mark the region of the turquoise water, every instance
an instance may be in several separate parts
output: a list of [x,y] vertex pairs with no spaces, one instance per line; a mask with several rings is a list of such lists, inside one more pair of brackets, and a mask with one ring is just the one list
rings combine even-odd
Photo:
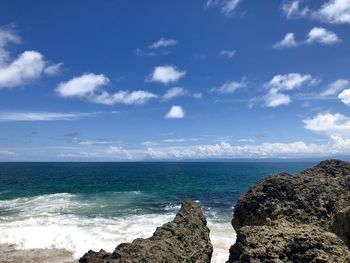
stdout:
[[184,199],[192,199],[200,202],[206,215],[212,232],[211,237],[217,252],[215,256],[218,262],[227,256],[219,254],[220,250],[227,251],[223,247],[232,243],[234,233],[229,223],[232,216],[232,207],[241,195],[258,180],[267,175],[283,171],[293,174],[313,165],[313,163],[225,163],[185,163],[0,163],[0,243],[10,243],[24,249],[35,248],[64,248],[72,252],[77,258],[89,248],[112,250],[117,243],[130,241],[139,236],[146,237],[152,234],[156,227],[172,219],[179,207],[179,202]]

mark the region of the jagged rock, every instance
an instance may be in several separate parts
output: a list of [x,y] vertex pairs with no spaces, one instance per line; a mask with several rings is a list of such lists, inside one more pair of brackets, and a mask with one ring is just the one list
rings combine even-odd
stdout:
[[350,262],[350,163],[334,160],[328,160],[321,163],[295,176],[283,173],[268,177],[260,181],[243,196],[235,206],[232,224],[237,233],[236,243],[231,247],[229,262],[330,262]]
[[96,252],[90,251],[83,256],[79,261],[81,263],[137,263],[141,262],[148,263],[175,263],[179,262],[188,263],[205,263],[210,262],[213,250],[209,236],[209,230],[206,224],[206,220],[198,204],[192,201],[184,201],[180,210],[173,221],[165,224],[161,227],[158,227],[152,237],[145,239],[137,239],[130,243],[123,243],[117,246],[113,253],[109,254],[104,251]]

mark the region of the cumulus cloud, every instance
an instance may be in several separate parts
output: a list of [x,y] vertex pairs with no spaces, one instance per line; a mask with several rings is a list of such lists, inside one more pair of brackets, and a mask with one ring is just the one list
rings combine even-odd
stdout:
[[308,18],[321,21],[321,22],[333,24],[350,24],[350,2],[347,0],[329,0],[317,8],[316,9],[312,9],[305,5],[302,7],[304,1],[296,0],[290,1],[285,1],[282,6],[282,10],[288,19],[295,18]]
[[329,96],[330,96],[334,95],[343,90],[349,85],[349,81],[345,79],[339,79],[328,85],[328,86],[320,95],[324,97]]
[[173,106],[172,106],[168,113],[165,116],[166,119],[181,119],[185,117],[185,112],[181,106],[175,106],[177,105]]
[[330,31],[320,27],[313,27],[308,34],[308,39],[307,37],[306,43],[310,44],[315,43],[320,43],[325,45],[329,45],[341,42],[341,41],[336,34]]
[[302,75],[298,73],[292,73],[284,75],[277,75],[272,78],[269,82],[264,85],[268,89],[268,93],[264,97],[265,102],[265,106],[270,107],[275,107],[284,105],[288,105],[292,100],[290,96],[284,93],[285,92],[292,91],[304,85],[312,85],[317,83],[317,79],[314,79],[311,75],[307,74],[306,75]]
[[178,80],[186,75],[186,72],[184,71],[179,70],[174,66],[169,65],[165,66],[159,66],[155,67],[152,74],[151,75],[150,81],[164,83],[162,84],[167,84],[178,81]]
[[222,85],[223,86],[212,88],[208,91],[210,92],[214,92],[222,94],[227,94],[236,92],[238,89],[246,87],[246,84],[244,80],[243,80],[239,82],[235,81],[227,82]]
[[324,28],[319,27],[315,27],[310,30],[306,39],[306,40],[298,42],[296,40],[295,34],[293,33],[287,33],[284,38],[279,42],[275,43],[272,47],[276,49],[289,48],[295,47],[303,45],[309,45],[317,43],[324,45],[333,45],[341,42],[341,40],[335,33]]
[[226,58],[231,59],[236,53],[236,51],[234,50],[221,50],[220,53],[220,55],[226,57]]
[[295,34],[293,33],[287,33],[283,39],[279,42],[273,45],[273,48],[279,49],[286,48],[295,47],[299,45],[295,38]]
[[160,38],[159,40],[153,43],[148,47],[151,49],[157,49],[166,47],[176,45],[177,43],[177,41],[173,39]]
[[349,24],[350,22],[350,2],[347,0],[329,0],[329,1],[323,4],[320,8],[320,9],[313,12],[313,17],[322,21],[334,24],[342,24],[346,23]]
[[60,83],[56,89],[56,91],[60,96],[65,97],[73,97],[82,98],[95,103],[107,105],[122,104],[143,104],[147,102],[152,99],[157,98],[157,95],[154,94],[147,91],[140,90],[136,91],[119,91],[115,93],[111,94],[101,88],[108,84],[109,80],[106,76],[102,74],[98,75],[93,73],[86,73],[79,77],[75,77],[68,81]]
[[13,88],[25,85],[35,80],[39,79],[42,75],[46,73],[48,74],[53,73],[54,69],[53,65],[49,65],[49,63],[45,61],[44,56],[40,53],[36,51],[25,51],[16,58],[11,61],[9,53],[6,49],[6,47],[9,43],[20,44],[20,37],[16,34],[15,34],[11,28],[0,28],[0,88]]
[[0,88],[12,88],[24,85],[36,79],[40,78],[42,74],[45,67],[45,63],[43,57],[39,52],[33,51],[26,51],[19,55],[19,57],[9,64],[0,68]]
[[326,133],[324,134],[331,135],[335,135],[339,136],[340,135],[348,137],[350,137],[350,118],[343,115],[339,113],[321,113],[312,118],[306,119],[303,121],[305,124],[305,128],[312,131]]
[[350,106],[350,89],[346,89],[344,90],[339,94],[338,98],[341,99],[342,102],[347,105]]
[[68,121],[80,119],[87,116],[92,115],[89,113],[72,113],[50,112],[0,112],[0,122],[19,121]]
[[65,97],[83,97],[93,93],[97,90],[101,88],[103,86],[109,83],[109,79],[104,75],[103,74],[97,75],[93,73],[86,73],[88,74],[84,74],[81,76],[72,78],[72,79],[66,82],[63,82],[59,84],[56,90],[60,96]]

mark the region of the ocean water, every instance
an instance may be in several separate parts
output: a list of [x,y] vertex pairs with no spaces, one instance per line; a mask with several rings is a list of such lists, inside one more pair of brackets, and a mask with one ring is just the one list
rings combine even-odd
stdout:
[[274,163],[230,163],[226,162],[214,163],[194,163],[185,162],[181,163],[0,163],[0,244],[13,244],[19,249],[64,249],[72,252],[76,260],[90,249],[97,250],[104,249],[111,252],[120,242],[129,242],[138,237],[150,237],[157,227],[173,219],[180,206],[181,199],[193,199],[200,203],[207,218],[214,250],[213,262],[225,262],[228,257],[228,249],[235,239],[235,233],[230,224],[233,205],[245,191],[264,176],[283,171],[293,174],[312,166],[313,163],[278,162]]

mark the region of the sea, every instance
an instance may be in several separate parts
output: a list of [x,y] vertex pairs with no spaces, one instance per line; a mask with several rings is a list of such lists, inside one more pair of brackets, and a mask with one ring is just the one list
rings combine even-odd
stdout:
[[[243,194],[259,180],[268,175],[280,172],[295,174],[315,164],[310,162],[187,162],[93,163],[83,163],[0,163],[0,254],[0,262],[15,262],[8,259],[17,251],[51,251],[53,257],[60,251],[68,251],[73,263],[90,249],[97,251],[101,249],[112,252],[119,243],[129,242],[138,237],[146,238],[152,235],[156,228],[173,219],[180,207],[181,201],[187,199],[195,200],[201,205],[208,222],[211,241],[214,247],[213,262],[225,262],[228,258],[228,249],[234,243],[236,236],[230,222],[233,215],[233,207],[239,198]],[[58,258],[50,262],[60,263]],[[1,250],[5,244],[7,250]],[[8,251],[9,245],[12,251]],[[68,260],[62,259],[62,263]]]

